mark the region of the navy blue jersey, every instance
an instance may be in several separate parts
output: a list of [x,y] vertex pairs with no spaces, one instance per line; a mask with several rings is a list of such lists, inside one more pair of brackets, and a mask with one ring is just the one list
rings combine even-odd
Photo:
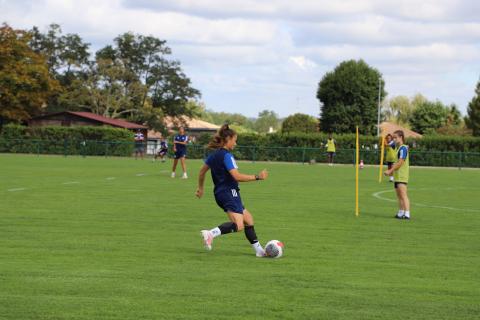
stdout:
[[166,141],[161,141],[160,144],[160,148],[163,149],[168,149],[168,145]]
[[211,170],[211,175],[215,186],[214,193],[225,190],[230,190],[234,189],[238,191],[239,190],[238,183],[231,175],[229,171],[233,169],[239,169],[232,154],[227,150],[222,148],[217,150],[213,153],[206,159],[205,163]]
[[186,150],[186,145],[177,143],[175,142],[188,142],[188,136],[186,135],[181,135],[179,134],[175,136],[174,141],[174,142],[177,152],[185,152]]

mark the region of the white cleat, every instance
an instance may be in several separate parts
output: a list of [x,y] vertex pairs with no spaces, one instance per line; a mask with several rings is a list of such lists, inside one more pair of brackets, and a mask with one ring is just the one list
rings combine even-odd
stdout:
[[188,177],[186,173],[184,173],[182,177],[182,179],[188,179]]
[[210,231],[206,230],[202,230],[201,233],[202,238],[203,240],[204,246],[208,251],[212,250],[213,236]]
[[171,174],[171,178],[175,178],[175,172],[172,172]]
[[266,254],[264,250],[260,251],[257,251],[256,253],[256,257],[266,257]]

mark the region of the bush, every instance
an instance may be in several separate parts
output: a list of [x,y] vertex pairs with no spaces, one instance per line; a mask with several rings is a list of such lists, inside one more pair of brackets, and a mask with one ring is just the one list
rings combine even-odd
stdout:
[[104,155],[127,156],[131,155],[133,151],[133,143],[132,132],[125,129],[106,127],[91,127],[87,126],[77,127],[61,127],[57,126],[35,127],[28,127],[10,124],[3,127],[0,137],[2,141],[0,144],[0,152],[7,152],[35,153],[50,154],[71,154],[94,155]]

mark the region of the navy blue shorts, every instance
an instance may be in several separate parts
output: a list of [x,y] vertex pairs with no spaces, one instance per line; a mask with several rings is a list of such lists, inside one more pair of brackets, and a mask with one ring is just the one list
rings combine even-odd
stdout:
[[174,159],[179,159],[183,157],[186,157],[186,150],[180,151],[177,150],[177,152],[175,152]]
[[157,153],[162,156],[163,156],[167,154],[168,150],[169,149],[162,149]]
[[244,207],[240,195],[239,191],[235,189],[226,190],[218,191],[215,195],[216,204],[226,212],[243,213]]

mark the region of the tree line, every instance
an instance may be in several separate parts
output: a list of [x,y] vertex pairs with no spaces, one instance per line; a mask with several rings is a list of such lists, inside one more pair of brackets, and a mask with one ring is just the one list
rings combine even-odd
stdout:
[[319,82],[316,96],[320,104],[320,117],[316,118],[305,114],[295,114],[281,120],[273,110],[260,111],[257,118],[249,118],[243,115],[212,111],[198,101],[201,95],[184,72],[179,61],[172,58],[172,51],[163,39],[127,32],[117,36],[111,43],[91,54],[90,47],[78,34],[64,34],[58,24],[51,24],[44,33],[35,27],[29,30],[17,30],[4,23],[0,28],[0,124],[8,122],[24,122],[30,118],[43,113],[65,111],[87,111],[113,118],[121,118],[146,125],[160,131],[164,129],[164,117],[169,116],[175,119],[186,119],[180,116],[195,117],[217,124],[229,123],[240,132],[251,132],[266,133],[271,131],[292,132],[318,132],[353,133],[357,124],[362,134],[376,135],[379,97],[382,105],[381,119],[393,122],[423,134],[480,135],[480,80],[476,86],[475,95],[469,104],[466,117],[462,116],[455,104],[445,105],[439,101],[430,101],[419,94],[413,97],[398,96],[388,99],[382,74],[362,60],[351,60],[342,62],[331,71],[326,73]]
[[91,45],[85,42],[78,34],[64,34],[58,24],[51,24],[46,32],[41,32],[36,26],[29,30],[16,30],[4,23],[0,28],[0,122],[22,122],[42,113],[64,111],[87,111],[113,118],[122,118],[147,125],[153,129],[163,130],[163,117],[168,116],[176,117],[181,115],[195,116],[197,111],[187,101],[201,97],[200,91],[192,86],[191,81],[184,73],[179,61],[171,58],[172,52],[165,41],[152,36],[137,35],[130,32],[121,34],[114,39],[112,43],[98,50],[92,55],[89,50]]

